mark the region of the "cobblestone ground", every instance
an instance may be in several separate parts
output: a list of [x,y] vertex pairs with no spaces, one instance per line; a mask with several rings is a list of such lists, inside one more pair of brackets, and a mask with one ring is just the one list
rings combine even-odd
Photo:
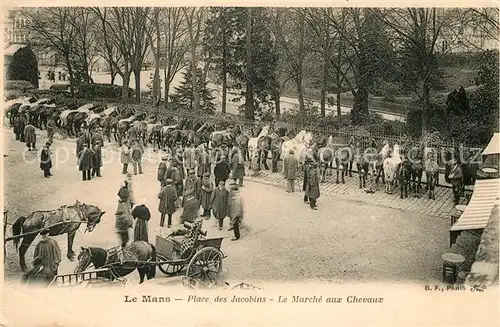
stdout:
[[[224,261],[224,271],[221,277],[233,283],[267,281],[295,281],[318,280],[344,283],[361,282],[438,282],[441,272],[440,254],[448,250],[448,237],[449,219],[439,212],[444,204],[434,210],[424,208],[431,203],[436,207],[442,200],[428,202],[426,198],[402,200],[398,207],[399,198],[379,192],[370,196],[356,188],[355,177],[348,178],[346,186],[327,183],[323,185],[318,211],[311,210],[302,200],[303,193],[288,194],[282,189],[283,183],[279,174],[269,174],[263,170],[261,178],[247,177],[242,192],[245,214],[242,238],[239,242],[230,242],[231,232],[217,230],[215,218],[204,222],[209,237],[225,237],[221,248],[228,256]],[[77,254],[81,245],[110,248],[118,243],[114,228],[117,193],[123,177],[118,152],[108,145],[104,152],[103,177],[84,182],[76,167],[74,143],[58,139],[53,143],[54,161],[53,177],[45,179],[38,166],[37,154],[24,151],[24,145],[15,140],[11,130],[3,130],[6,137],[5,178],[5,205],[9,212],[9,225],[18,217],[39,210],[54,209],[66,204],[73,204],[76,200],[97,205],[106,212],[102,221],[92,233],[77,232],[74,249]],[[155,235],[168,233],[167,229],[160,230],[159,225],[156,172],[159,154],[154,154],[144,161],[144,174],[133,177],[135,199],[145,198],[153,216],[149,224],[150,240],[153,244]],[[9,241],[5,266],[7,281],[16,283],[20,275],[17,253]],[[75,264],[64,257],[60,267],[60,274],[74,271]],[[55,237],[66,254],[66,235]],[[31,263],[35,243],[27,253],[27,264]],[[131,282],[137,281],[137,273],[127,276]],[[39,135],[39,148],[46,138]],[[174,214],[174,222],[180,215],[179,211]],[[443,189],[444,196],[448,200],[447,190]]]

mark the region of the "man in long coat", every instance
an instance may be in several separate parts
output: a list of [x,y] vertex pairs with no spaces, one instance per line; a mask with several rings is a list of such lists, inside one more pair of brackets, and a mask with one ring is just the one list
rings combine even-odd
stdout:
[[32,122],[29,122],[24,128],[24,134],[26,145],[27,146],[29,151],[33,150],[36,151],[36,130],[34,126],[33,127]]
[[454,203],[455,205],[459,204],[460,196],[462,195],[463,191],[463,174],[462,167],[460,161],[456,159],[457,157],[454,158],[449,164],[450,166],[448,178],[451,181],[454,198]]
[[218,221],[219,230],[222,230],[224,218],[228,216],[229,210],[229,202],[230,198],[229,191],[225,187],[225,182],[221,180],[218,185],[212,193],[211,204],[214,216]]
[[119,237],[121,244],[121,250],[118,254],[121,262],[123,262],[123,250],[126,246],[129,240],[129,230],[133,225],[133,219],[131,213],[131,208],[129,198],[130,193],[127,186],[123,185],[120,189],[118,193],[119,199],[117,209],[115,215],[116,219],[115,224],[116,231]]
[[48,178],[52,175],[50,171],[52,167],[50,148],[51,143],[50,142],[46,142],[46,144],[43,148],[41,153],[40,162],[40,169],[43,170],[45,179],[46,178]]
[[205,148],[200,148],[200,152],[198,156],[197,177],[202,178],[206,172],[210,173],[211,167],[211,161],[210,156]]
[[226,157],[222,156],[221,156],[219,161],[216,162],[214,169],[215,180],[215,184],[218,185],[220,181],[226,182],[230,175],[231,169]]
[[160,223],[160,227],[164,227],[165,215],[169,216],[168,217],[167,226],[169,229],[172,224],[172,216],[176,209],[176,203],[178,196],[175,188],[172,184],[172,179],[167,179],[163,183],[162,187],[158,195],[158,197],[160,200],[158,209],[161,215]]
[[88,126],[84,126],[82,134],[84,143],[88,143],[87,144],[90,149],[91,143],[91,134],[89,130]]
[[192,169],[188,171],[188,176],[185,182],[184,191],[185,193],[191,190],[196,198],[200,200],[201,185],[201,181],[195,174],[195,173],[194,169]]
[[46,124],[48,142],[53,143],[53,137],[55,133],[56,125],[56,124],[53,118],[51,117],[50,116]]
[[21,142],[25,142],[25,127],[27,123],[27,119],[25,115],[21,113],[20,115],[19,113],[18,126],[19,135],[19,139]]
[[93,146],[92,168],[91,177],[97,176],[98,177],[102,177],[101,174],[100,169],[103,165],[102,158],[102,150],[100,141],[96,141],[96,142]]
[[82,178],[84,181],[89,180],[91,180],[91,176],[92,160],[93,154],[91,149],[89,149],[87,143],[84,143],[84,147],[82,151],[78,154],[78,161],[79,169],[82,173]]
[[39,233],[42,237],[42,238],[35,248],[34,254],[34,258],[40,257],[42,261],[42,265],[47,268],[57,276],[58,271],[58,267],[61,261],[61,252],[59,247],[56,241],[49,236],[49,229],[45,229]]
[[184,167],[186,170],[186,172],[190,172],[188,171],[193,170],[196,168],[196,159],[195,152],[193,144],[188,142],[187,145],[188,146],[184,149],[183,156]]
[[143,174],[142,165],[142,156],[144,151],[142,147],[137,140],[132,143],[131,155],[131,159],[133,167],[134,175],[137,175],[137,171],[139,174]]
[[306,190],[306,196],[308,197],[311,209],[316,210],[317,210],[316,202],[318,197],[320,197],[319,180],[319,173],[316,162],[312,162],[311,165],[308,175]]
[[127,140],[124,140],[124,142],[121,148],[121,162],[123,165],[122,174],[127,174],[128,170],[128,166],[131,162],[130,147]]
[[128,142],[131,144],[138,140],[138,132],[136,126],[132,125],[128,130]]
[[231,239],[231,241],[235,241],[240,239],[240,225],[242,221],[243,217],[243,206],[237,183],[236,184],[231,185],[231,189],[230,197],[229,212],[229,216],[231,220],[231,226],[228,230],[234,230],[234,238]]
[[243,186],[243,179],[245,175],[245,168],[243,158],[239,149],[235,147],[232,152],[231,160],[230,162],[231,166],[232,178],[235,182],[238,181],[238,186],[241,187]]
[[195,198],[194,194],[190,191],[188,191],[185,195],[185,199],[183,208],[183,212],[181,216],[181,222],[183,223],[187,221],[192,223],[196,221],[196,220],[199,216],[200,201],[199,200]]
[[160,182],[160,186],[162,187],[164,183],[167,178],[167,171],[168,167],[167,166],[168,158],[165,154],[163,157],[162,155],[161,161],[158,166],[157,173],[157,181]]
[[174,153],[173,158],[176,163],[178,168],[181,175],[181,179],[184,179],[185,177],[184,166],[182,149],[180,148],[178,148]]
[[[308,183],[309,171],[311,167],[311,164],[312,162],[310,158],[306,158],[304,164],[303,181],[303,185],[302,190],[305,192],[307,188]],[[307,194],[305,194],[303,199],[305,203],[309,203],[309,200]]]
[[180,172],[180,170],[177,164],[176,160],[172,159],[171,162],[171,167],[167,170],[167,174],[166,177],[171,179],[173,180],[173,184],[176,189],[178,197],[179,199],[183,194],[183,190],[184,188],[182,176]]
[[22,284],[39,284],[44,286],[48,286],[52,281],[56,275],[51,269],[43,266],[43,260],[39,257],[35,257],[32,264],[33,268],[23,275],[22,280]]
[[293,192],[295,192],[295,180],[297,177],[298,165],[298,161],[296,157],[294,155],[294,151],[290,149],[289,153],[289,157],[288,155],[283,161],[283,171],[284,177],[287,181],[287,191],[288,193]]
[[91,138],[91,145],[93,146],[98,142],[100,142],[101,146],[104,145],[104,138],[102,134],[102,128],[99,127],[93,134]]
[[211,216],[211,206],[212,194],[214,187],[211,181],[210,180],[210,175],[209,173],[205,173],[202,183],[201,190],[200,202],[202,207],[203,207],[203,212],[202,217],[209,219]]
[[148,230],[148,222],[151,217],[150,211],[145,204],[146,200],[142,199],[140,202],[140,204],[134,207],[131,213],[132,217],[137,220],[136,221],[134,229],[134,241],[144,241],[149,243]]

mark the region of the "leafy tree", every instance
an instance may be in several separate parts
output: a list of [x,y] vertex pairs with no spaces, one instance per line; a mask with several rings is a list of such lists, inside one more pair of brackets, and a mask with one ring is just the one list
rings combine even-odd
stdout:
[[29,45],[25,47],[21,48],[14,53],[13,58],[8,67],[8,79],[13,80],[23,80],[31,82],[36,88],[40,87],[38,81],[39,77],[38,62],[36,56]]
[[[175,93],[170,96],[173,108],[178,109],[187,109],[194,112],[195,102],[195,96],[193,90],[192,77],[193,75],[189,66],[182,74],[184,79],[180,86],[175,88]],[[198,77],[197,82],[198,97],[200,101],[199,109],[203,112],[212,114],[215,110],[215,106],[213,102],[215,98],[212,94],[210,89],[207,88],[207,82],[202,82],[204,81]],[[201,69],[197,68],[196,76],[201,76]]]

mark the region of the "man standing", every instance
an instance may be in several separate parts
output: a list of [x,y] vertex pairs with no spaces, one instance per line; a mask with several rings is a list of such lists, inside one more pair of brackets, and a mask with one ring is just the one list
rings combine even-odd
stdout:
[[83,150],[85,141],[84,143],[83,133],[79,133],[78,137],[76,141],[76,155],[78,159],[78,154]]
[[463,173],[460,161],[457,154],[448,165],[452,168],[449,169],[450,172],[447,178],[451,181],[454,198],[454,204],[458,206],[460,198],[463,192]]
[[[303,184],[303,185],[302,189],[305,193],[307,188],[309,177],[309,173],[311,162],[310,158],[306,158],[304,163]],[[308,200],[307,192],[304,196],[304,203],[309,203],[309,198]]]
[[162,187],[165,182],[165,181],[167,178],[167,164],[168,158],[165,154],[161,159],[162,161],[159,163],[157,173],[157,181],[160,182],[160,186]]
[[185,195],[185,199],[183,208],[183,212],[181,216],[181,223],[183,223],[187,221],[192,223],[195,222],[199,215],[200,201],[196,199],[192,191],[188,191]]
[[26,145],[27,146],[29,151],[34,150],[32,151],[36,151],[36,130],[31,121],[24,127],[24,134]]
[[131,213],[132,217],[137,220],[136,221],[134,229],[134,241],[143,241],[149,243],[148,232],[148,222],[151,217],[150,211],[145,204],[146,200],[142,199],[139,205],[135,206]]
[[131,208],[129,200],[129,192],[128,187],[125,185],[120,188],[118,193],[119,199],[117,209],[115,214],[116,220],[115,225],[116,231],[119,237],[121,245],[121,250],[118,254],[121,262],[123,262],[123,249],[126,247],[129,240],[129,230],[133,225],[133,219],[131,215]]
[[179,199],[182,196],[183,192],[183,180],[181,175],[180,170],[177,165],[177,161],[174,159],[172,159],[171,164],[171,166],[167,173],[167,178],[169,178],[173,180],[173,184],[176,190]]
[[188,171],[188,176],[185,182],[184,191],[187,192],[191,189],[196,199],[200,200],[201,185],[201,181],[200,180],[195,174],[195,173],[194,169],[192,169]]
[[127,174],[128,170],[128,166],[131,162],[130,153],[130,148],[127,140],[124,140],[124,142],[121,148],[121,162],[123,165],[122,174]]
[[160,223],[160,227],[164,226],[165,215],[168,215],[167,227],[170,228],[172,224],[172,216],[176,209],[177,194],[176,190],[172,184],[172,179],[167,179],[163,182],[162,187],[158,195],[158,197],[160,200],[158,209],[161,215]]
[[93,158],[92,150],[88,148],[88,144],[84,143],[83,145],[84,147],[82,151],[78,154],[78,161],[79,169],[82,173],[82,177],[83,181],[91,180],[92,156]]
[[91,138],[91,145],[94,146],[98,142],[102,145],[104,145],[104,139],[102,133],[102,128],[99,127],[93,134]]
[[298,161],[296,157],[294,155],[294,151],[290,150],[288,155],[283,161],[283,171],[284,177],[287,181],[287,191],[288,193],[293,192],[291,193],[295,192],[295,180],[297,177],[298,165]]
[[317,164],[316,162],[312,162],[311,164],[311,168],[309,170],[306,191],[306,196],[308,197],[311,209],[316,210],[317,210],[316,202],[317,200],[320,196],[319,181]]
[[211,163],[210,156],[207,151],[204,147],[200,147],[200,153],[198,157],[197,177],[201,179],[206,172],[210,173],[211,169]]
[[184,180],[185,176],[184,167],[183,157],[183,153],[181,148],[178,148],[174,154],[174,160],[176,163],[178,168],[181,175],[181,179]]
[[205,173],[201,188],[201,194],[200,201],[203,208],[203,212],[202,217],[206,218],[204,219],[209,219],[211,216],[211,208],[212,193],[214,188],[212,183],[210,180],[210,175],[209,173]]
[[215,184],[218,185],[220,181],[226,182],[226,181],[229,177],[231,170],[230,166],[226,159],[228,159],[224,156],[221,156],[219,161],[216,162],[214,169],[215,180]]
[[51,117],[49,117],[49,118],[46,125],[47,130],[47,134],[48,142],[53,143],[53,138],[55,131],[56,125],[54,119]]
[[243,159],[241,153],[237,147],[234,147],[232,151],[231,162],[232,179],[233,179],[235,183],[238,181],[238,186],[241,187],[243,186],[243,179],[245,175],[245,169]]
[[50,147],[51,143],[50,142],[46,142],[45,146],[43,148],[41,153],[40,164],[40,169],[43,170],[45,178],[49,178],[52,174],[51,174],[50,170],[52,167],[51,156]]
[[240,239],[240,225],[242,221],[243,217],[243,206],[237,183],[236,184],[231,185],[231,189],[230,198],[229,212],[229,216],[231,220],[231,226],[228,230],[234,230],[234,238],[231,239],[231,241],[235,241]]
[[98,177],[102,177],[101,174],[100,169],[103,165],[102,160],[102,152],[101,145],[100,141],[96,141],[95,145],[93,147],[93,153],[92,168],[91,177],[97,176]]
[[188,171],[193,170],[196,168],[196,160],[194,147],[192,143],[188,142],[187,145],[188,146],[184,149],[183,156],[184,167],[186,170],[186,172],[190,172]]
[[219,183],[217,188],[213,191],[212,195],[211,204],[213,211],[214,216],[218,221],[219,230],[222,230],[223,226],[223,222],[224,218],[228,216],[229,202],[230,198],[229,197],[229,191],[225,187],[225,182],[221,180]]
[[134,175],[137,175],[137,169],[139,172],[139,174],[143,174],[142,165],[142,155],[144,151],[142,147],[139,143],[138,141],[134,141],[132,144],[131,158],[133,167]]
[[34,258],[41,258],[43,267],[48,268],[54,275],[58,275],[58,267],[61,261],[61,252],[59,247],[56,241],[49,236],[49,229],[45,229],[40,232],[42,238],[35,248],[34,254]]

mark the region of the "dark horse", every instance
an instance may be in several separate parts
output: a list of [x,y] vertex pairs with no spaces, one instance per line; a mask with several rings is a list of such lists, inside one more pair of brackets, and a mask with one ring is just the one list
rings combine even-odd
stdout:
[[[16,220],[12,227],[13,236],[33,232],[33,233],[22,237],[22,242],[19,248],[20,265],[22,270],[26,271],[25,255],[27,250],[41,230],[45,228],[49,228],[49,236],[61,235],[67,232],[68,238],[68,248],[67,257],[72,261],[75,254],[72,249],[72,247],[75,235],[82,222],[87,222],[86,231],[92,232],[95,227],[100,221],[105,212],[100,210],[97,206],[81,203],[78,200],[75,205],[69,206],[63,206],[57,209],[49,211],[36,211],[25,217],[21,217]],[[14,239],[14,245],[17,249],[21,237]]]
[[156,274],[156,250],[153,245],[143,241],[136,241],[123,249],[124,255],[123,263],[119,261],[117,247],[106,250],[98,247],[81,247],[81,251],[78,256],[78,265],[74,273],[81,273],[92,264],[97,269],[110,266],[112,274],[104,272],[99,276],[112,280],[116,277],[122,277],[128,275],[137,268],[140,276],[140,283],[143,283],[145,275],[149,279],[155,278]]

